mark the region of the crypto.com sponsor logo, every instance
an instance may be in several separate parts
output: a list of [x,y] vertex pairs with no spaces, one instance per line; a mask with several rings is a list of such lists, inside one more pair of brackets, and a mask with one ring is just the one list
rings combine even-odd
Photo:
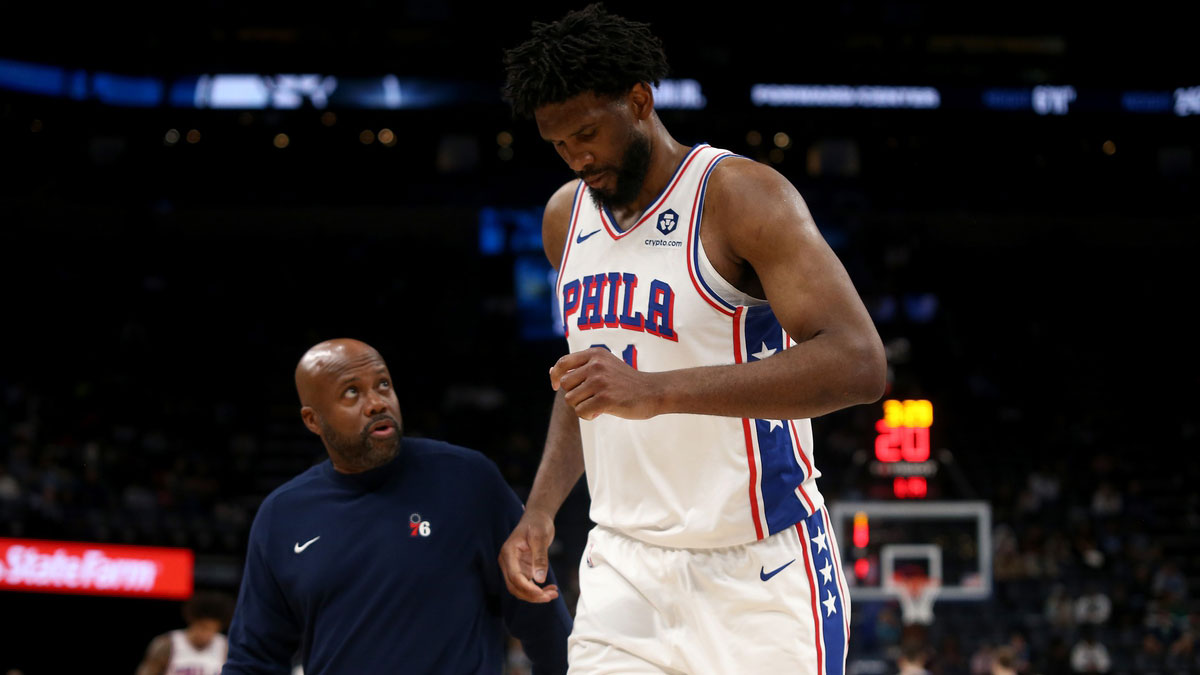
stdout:
[[194,555],[190,549],[131,546],[0,538],[0,590],[14,590],[57,593],[185,599],[192,595]]

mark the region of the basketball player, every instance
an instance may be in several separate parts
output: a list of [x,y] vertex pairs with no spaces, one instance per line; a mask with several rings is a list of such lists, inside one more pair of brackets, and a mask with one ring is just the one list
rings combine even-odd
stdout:
[[555,512],[585,469],[594,523],[580,567],[580,598],[569,646],[570,672],[842,673],[847,649],[850,604],[832,528],[818,487],[810,418],[880,398],[885,385],[885,354],[873,324],[842,265],[822,238],[796,188],[771,168],[704,144],[684,146],[671,136],[654,110],[654,86],[668,71],[660,42],[647,27],[593,5],[550,24],[535,23],[529,40],[506,53],[506,96],[518,115],[529,117],[576,176],[549,199],[542,224],[545,253],[558,272],[557,293],[570,351],[549,369],[550,385],[557,392],[544,453],[525,513],[500,553],[506,581],[515,596],[538,602],[553,596],[543,589]]
[[183,614],[187,627],[160,635],[152,640],[137,671],[137,675],[219,675],[226,658],[227,646],[226,637],[220,632],[228,622],[232,602],[224,594],[213,592],[198,592],[183,605]]
[[[505,662],[505,629],[520,640],[537,674],[565,673],[570,616],[560,598],[541,606],[519,601],[506,591],[496,560],[500,546],[520,517],[521,504],[491,461],[476,452],[429,439],[402,438],[401,413],[387,365],[375,349],[354,339],[325,341],[311,348],[299,362],[295,375],[304,425],[321,439],[330,457],[272,492],[261,505],[252,525],[244,575],[229,638],[230,650],[224,673],[290,673],[293,654],[299,654],[304,673],[501,673]],[[558,596],[552,579],[543,592]]]

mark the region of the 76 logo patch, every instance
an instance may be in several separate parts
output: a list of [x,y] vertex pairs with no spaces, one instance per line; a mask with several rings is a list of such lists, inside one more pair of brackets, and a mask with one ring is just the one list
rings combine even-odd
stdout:
[[430,522],[426,520],[422,520],[419,514],[415,513],[410,516],[409,527],[410,525],[410,537],[418,537],[416,536],[427,537],[431,535],[431,527]]

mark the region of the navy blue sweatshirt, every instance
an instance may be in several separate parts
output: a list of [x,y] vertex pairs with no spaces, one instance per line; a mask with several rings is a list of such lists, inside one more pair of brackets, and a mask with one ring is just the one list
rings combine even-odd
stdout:
[[229,636],[229,654],[223,673],[289,673],[292,656],[299,651],[306,675],[384,673],[501,673],[505,659],[504,628],[520,640],[537,673],[566,673],[566,642],[572,623],[561,597],[550,604],[531,604],[512,597],[505,587],[497,560],[500,548],[522,514],[522,506],[493,463],[478,452],[435,441],[405,437],[397,458],[386,466],[359,474],[338,474],[327,459],[270,493],[259,509],[251,529],[244,575]]

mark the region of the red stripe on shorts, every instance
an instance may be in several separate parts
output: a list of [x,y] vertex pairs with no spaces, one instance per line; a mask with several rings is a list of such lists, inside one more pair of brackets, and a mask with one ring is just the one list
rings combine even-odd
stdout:
[[823,658],[822,623],[819,614],[816,578],[813,573],[813,568],[807,535],[802,521],[795,525],[803,549],[806,571],[809,579],[811,603],[814,622],[815,643],[817,655],[817,666],[816,673],[819,675],[823,673]]

